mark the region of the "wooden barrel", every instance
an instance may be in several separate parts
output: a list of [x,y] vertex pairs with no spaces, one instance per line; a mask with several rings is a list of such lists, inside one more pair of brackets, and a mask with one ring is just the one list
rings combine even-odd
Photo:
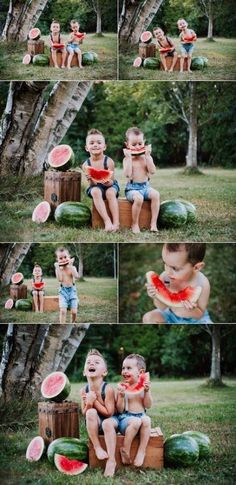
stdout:
[[11,286],[10,284],[10,297],[15,301],[19,299],[26,299],[27,297],[27,286],[24,284],[16,285],[12,284]]
[[57,206],[63,202],[70,201],[81,201],[81,173],[74,171],[61,172],[53,171],[46,171],[44,175],[44,200],[48,201],[53,211],[55,210]]
[[27,50],[29,54],[33,56],[37,54],[43,54],[44,52],[44,41],[40,39],[38,40],[28,40],[27,45]]
[[67,401],[61,403],[51,402],[39,402],[38,405],[39,429],[39,434],[44,440],[46,444],[50,443],[55,439],[62,437],[72,437],[79,438],[79,426],[78,403]]
[[147,44],[145,43],[140,43],[139,46],[139,56],[144,59],[150,57],[155,57],[156,55],[156,45],[152,43]]

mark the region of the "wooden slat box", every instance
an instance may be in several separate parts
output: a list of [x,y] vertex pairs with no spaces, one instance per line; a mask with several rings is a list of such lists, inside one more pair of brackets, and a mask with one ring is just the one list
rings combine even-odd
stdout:
[[[132,215],[131,211],[132,207],[132,203],[124,198],[119,198],[118,201],[119,206],[119,210],[120,228],[131,228],[132,220]],[[139,220],[139,225],[141,229],[149,229],[151,221],[151,201],[144,201],[142,207]],[[104,224],[102,219],[96,209],[93,202],[92,209],[92,228],[104,228]],[[105,202],[106,206],[109,216],[111,216],[108,206],[107,200]]]
[[152,43],[147,44],[145,43],[140,43],[139,46],[139,56],[143,59],[150,57],[156,57],[156,45]]
[[[166,57],[166,60],[167,68],[170,69],[172,62],[173,58],[171,57]],[[179,55],[176,64],[174,68],[174,71],[179,71],[180,69],[180,57]],[[186,71],[187,71],[187,60],[185,57],[184,62],[183,70]],[[161,62],[160,69],[163,70],[164,70],[163,64]]]
[[[151,430],[151,433],[147,447],[146,452],[143,468],[162,469],[164,459],[163,455],[164,451],[164,442],[163,435],[159,426]],[[93,446],[91,441],[89,439],[89,467],[94,468],[100,467],[105,468],[106,460],[98,460],[95,454]],[[128,466],[122,464],[120,453],[120,448],[123,447],[124,436],[119,434],[117,436],[116,454],[116,458],[117,468]],[[131,449],[131,459],[133,463],[133,461],[138,449],[139,443],[139,437],[135,437],[132,444]],[[106,449],[105,441],[103,435],[100,435],[99,438],[102,448]]]
[[[78,67],[79,67],[77,54],[76,53],[72,55],[74,56],[73,57],[71,63],[71,67],[77,66]],[[61,67],[62,63],[62,54],[61,52],[57,52],[57,62],[59,67]],[[50,67],[53,67],[54,65],[52,58],[52,55],[50,51]],[[68,54],[67,52],[67,54],[65,64],[65,66],[67,66]]]
[[62,437],[72,437],[79,438],[79,424],[78,403],[67,401],[61,403],[51,402],[39,402],[38,405],[39,431],[40,436],[44,439],[46,444],[50,443],[55,439]]
[[28,40],[27,45],[27,50],[29,54],[33,56],[39,54],[43,54],[44,52],[44,41],[40,39],[38,40]]
[[[44,296],[44,301],[43,310],[44,312],[55,311],[59,311],[59,297],[57,296]],[[32,308],[34,312],[35,310],[35,308],[34,303],[33,301]]]
[[15,301],[19,299],[27,299],[27,287],[25,284],[15,285],[11,284],[13,285],[10,285],[10,297]]
[[74,171],[61,172],[55,171],[46,171],[44,175],[44,198],[50,205],[53,212],[58,205],[63,202],[70,201],[81,201],[81,173]]

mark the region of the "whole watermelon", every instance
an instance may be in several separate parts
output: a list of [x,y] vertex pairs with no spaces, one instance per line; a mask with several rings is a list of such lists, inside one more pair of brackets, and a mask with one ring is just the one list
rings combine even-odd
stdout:
[[179,227],[186,224],[188,215],[185,205],[178,201],[166,200],[168,201],[163,201],[160,205],[160,210],[158,218],[158,225],[164,228]]
[[179,434],[175,434],[168,438],[166,440],[164,444],[164,455],[165,465],[174,467],[183,466],[185,467],[193,465],[198,461],[199,457],[199,448],[198,444],[196,440],[190,437]]
[[204,58],[199,56],[200,57],[196,57],[192,59],[191,65],[191,69],[194,70],[203,70],[206,65]]
[[211,453],[211,442],[209,437],[205,434],[201,432],[195,431],[187,431],[183,433],[184,436],[188,436],[196,440],[198,444],[199,448],[199,458],[209,458],[209,457]]
[[43,54],[38,54],[33,57],[33,64],[39,66],[45,66],[49,65],[49,59],[47,55]]
[[32,304],[31,300],[27,299],[20,299],[15,302],[15,306],[16,310],[25,311],[31,311],[32,309]]
[[76,227],[80,227],[85,226],[90,224],[91,220],[91,213],[90,208],[86,205],[80,202],[64,202],[59,205],[56,209],[54,216],[57,223],[61,225]]
[[160,66],[160,60],[158,58],[154,57],[149,57],[145,59],[144,59],[143,63],[143,67],[149,69],[158,69]]
[[184,200],[175,200],[175,202],[179,202],[183,204],[185,207],[187,211],[187,223],[191,223],[196,221],[196,207],[191,202]]
[[90,51],[90,54],[94,55],[93,56],[93,62],[96,63],[99,61],[98,54],[96,52],[92,51]]
[[90,65],[94,63],[94,58],[95,60],[94,53],[90,52],[86,52],[82,54],[82,64],[85,65]]
[[47,453],[48,460],[52,463],[54,463],[54,455],[59,454],[63,455],[71,459],[75,459],[83,462],[87,460],[87,454],[88,450],[86,442],[76,438],[64,437],[55,440],[51,442],[48,448]]

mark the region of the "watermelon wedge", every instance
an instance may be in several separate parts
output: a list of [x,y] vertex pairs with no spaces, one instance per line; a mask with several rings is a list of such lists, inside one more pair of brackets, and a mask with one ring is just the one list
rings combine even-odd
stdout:
[[42,290],[45,286],[45,282],[41,281],[42,282],[32,282],[32,287],[37,290]]
[[63,49],[65,46],[65,44],[55,43],[54,44],[53,42],[52,47],[58,49]]
[[141,57],[137,57],[137,59],[136,57],[133,63],[133,67],[134,67],[138,68],[142,66],[143,62],[143,59]]
[[88,176],[92,178],[92,180],[98,183],[104,183],[108,182],[111,178],[113,174],[113,171],[104,169],[97,169],[93,167],[89,166],[85,166],[85,171]]
[[140,42],[146,43],[150,43],[152,39],[152,33],[149,31],[144,31],[141,35],[140,40],[142,41]]
[[28,35],[28,39],[31,40],[38,40],[40,38],[41,34],[41,33],[40,29],[36,28],[34,28],[30,30]]
[[12,309],[14,306],[14,300],[11,298],[9,299],[5,302],[4,308],[8,310]]
[[45,444],[43,439],[41,436],[37,436],[31,440],[27,448],[26,453],[26,459],[29,461],[39,461],[44,452],[45,448]]
[[65,260],[64,261],[59,263],[59,266],[62,267],[68,265],[70,263],[70,259],[68,258],[69,259]]
[[172,49],[172,47],[167,47],[163,48],[160,48],[159,51],[162,55],[163,54],[171,51]]
[[196,35],[191,35],[193,36],[188,36],[184,37],[183,41],[184,40],[186,42],[191,42],[196,40]]
[[32,216],[32,221],[38,224],[46,222],[49,217],[51,210],[50,204],[46,201],[43,201],[37,205],[34,210]]
[[73,31],[72,34],[73,35],[77,38],[82,40],[87,35],[85,33],[81,33],[81,32],[75,34]]
[[49,153],[48,160],[49,165],[53,168],[61,171],[65,171],[69,169],[73,163],[74,161],[74,154],[72,149],[69,145],[63,144],[57,146],[53,148],[53,150]]
[[134,149],[130,149],[131,155],[133,156],[137,156],[145,154],[145,146],[142,147]]
[[191,302],[191,303],[195,303],[198,299],[201,293],[202,288],[199,286],[194,288],[194,287],[189,286],[182,290],[178,292],[171,292],[160,279],[158,275],[154,271],[150,271],[146,273],[146,278],[148,283],[153,285],[157,289],[158,293],[158,299],[163,303],[170,307],[183,307],[183,301],[187,300]]
[[31,55],[30,54],[26,54],[23,58],[22,63],[25,65],[29,65],[31,63],[32,59]]
[[71,387],[70,383],[66,375],[62,372],[53,372],[46,377],[43,381],[41,387],[41,393],[44,398],[48,400],[56,401],[57,402],[61,402],[67,398],[70,393]]
[[16,272],[18,273],[13,274],[11,278],[12,285],[13,284],[18,285],[22,283],[24,278],[23,274],[20,272]]
[[121,382],[120,385],[121,386],[123,387],[127,395],[136,395],[140,394],[143,390],[145,385],[145,382],[149,382],[150,380],[150,376],[149,372],[141,372],[139,376],[138,382],[134,384],[130,384],[125,382]]
[[85,470],[88,466],[88,464],[79,461],[74,459],[70,459],[65,456],[59,454],[55,454],[54,457],[54,463],[57,469],[62,473],[69,475],[76,475],[80,474],[85,471]]

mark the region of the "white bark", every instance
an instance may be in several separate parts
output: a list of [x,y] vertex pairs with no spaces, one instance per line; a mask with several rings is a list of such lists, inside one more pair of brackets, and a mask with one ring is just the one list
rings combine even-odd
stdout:
[[11,279],[12,274],[14,274],[18,269],[20,265],[25,257],[31,246],[31,243],[11,243],[2,245],[1,249],[0,272],[0,285],[3,287],[9,284]]
[[151,22],[164,0],[123,0],[122,10],[119,21],[118,29],[120,44],[124,46],[129,44],[132,45],[136,45],[139,41],[141,33],[147,29]]
[[9,0],[9,8],[4,28],[1,36],[2,40],[13,41],[24,41],[27,39],[27,35],[30,29],[36,24],[48,1],[49,0]]
[[221,383],[222,381],[221,370],[221,326],[213,323],[211,331],[212,346],[211,365],[210,377],[210,381],[214,383]]
[[197,110],[196,87],[196,82],[190,81],[190,90],[189,113],[189,126],[188,124],[189,131],[188,146],[188,150],[186,158],[186,166],[190,168],[197,168]]

